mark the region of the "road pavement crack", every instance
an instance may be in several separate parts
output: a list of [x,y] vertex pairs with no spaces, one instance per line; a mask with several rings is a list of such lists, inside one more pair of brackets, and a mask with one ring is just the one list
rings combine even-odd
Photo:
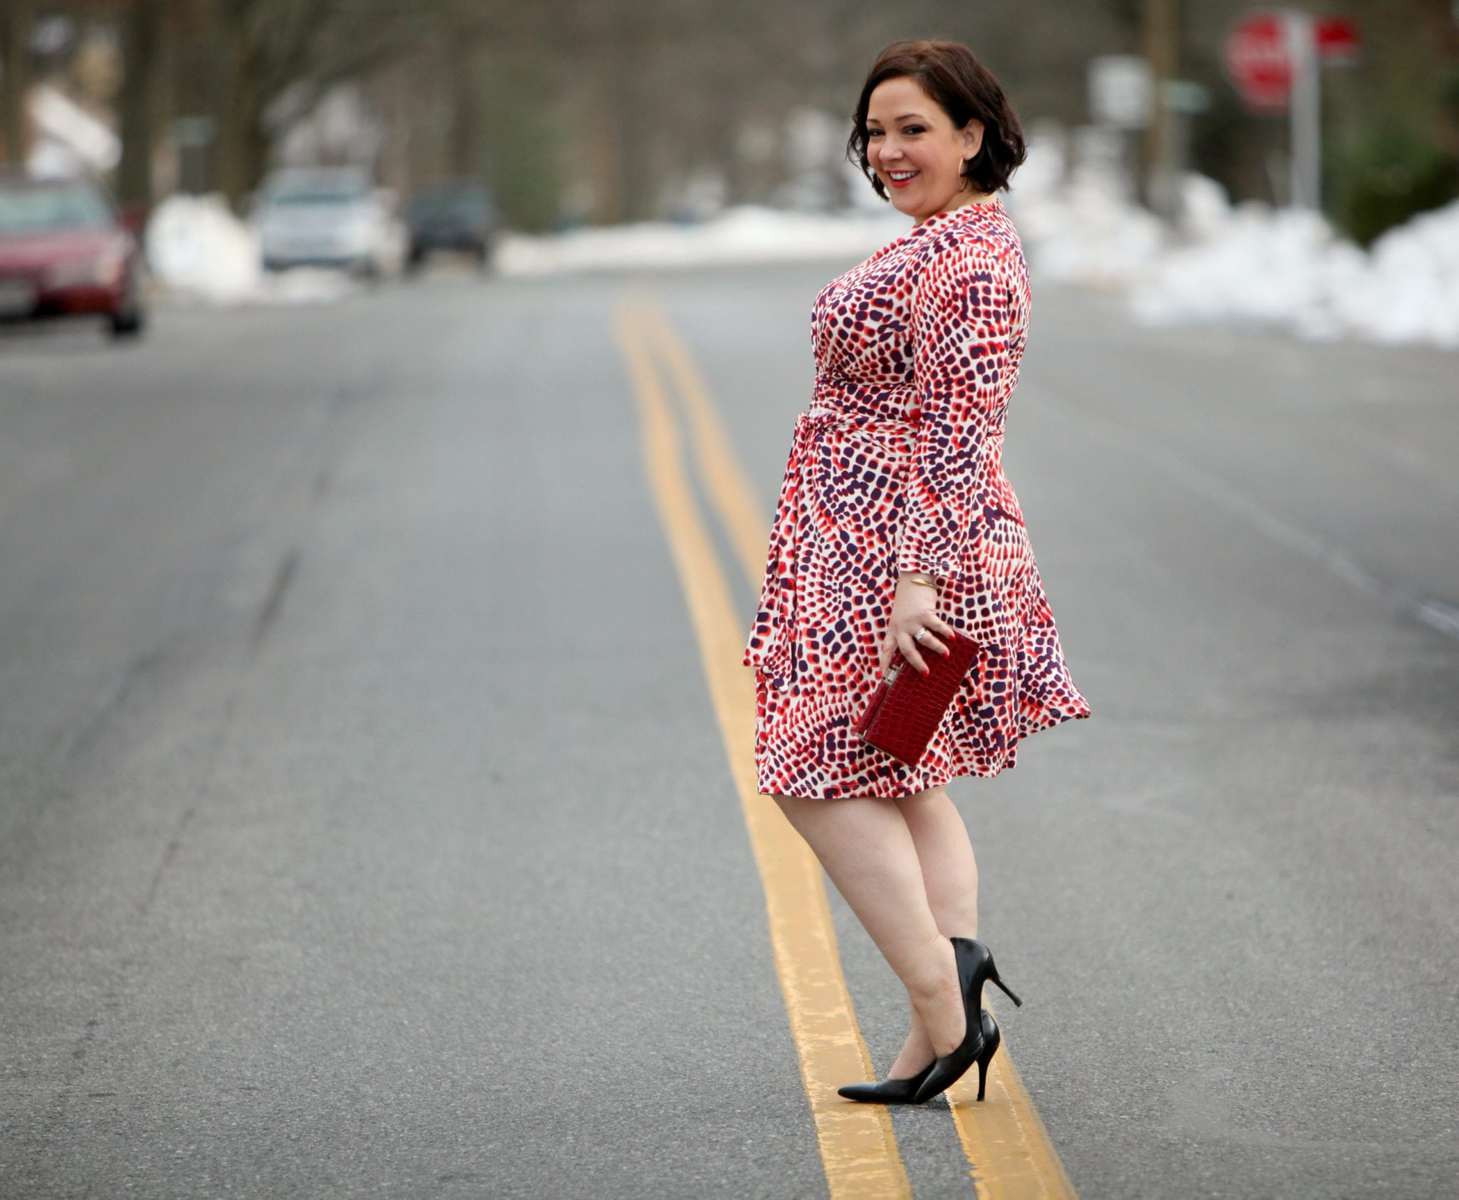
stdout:
[[270,587],[255,623],[250,643],[250,649],[255,650],[267,634],[278,614],[283,598],[294,578],[301,555],[298,547],[291,547],[281,560],[273,576]]

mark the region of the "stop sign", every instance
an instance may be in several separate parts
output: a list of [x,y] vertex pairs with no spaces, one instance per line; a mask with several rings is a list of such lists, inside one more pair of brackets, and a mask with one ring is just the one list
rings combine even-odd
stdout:
[[[1225,49],[1226,69],[1233,83],[1249,105],[1259,109],[1285,109],[1290,94],[1294,72],[1286,22],[1281,14],[1264,13],[1251,16],[1238,23],[1228,36]],[[1320,62],[1333,64],[1353,61],[1360,45],[1357,29],[1351,21],[1339,18],[1318,18],[1309,23],[1314,50]]]
[[1293,67],[1288,50],[1286,26],[1280,15],[1258,14],[1247,18],[1238,23],[1228,36],[1225,48],[1226,69],[1234,85],[1249,105],[1258,108],[1285,108],[1292,82]]

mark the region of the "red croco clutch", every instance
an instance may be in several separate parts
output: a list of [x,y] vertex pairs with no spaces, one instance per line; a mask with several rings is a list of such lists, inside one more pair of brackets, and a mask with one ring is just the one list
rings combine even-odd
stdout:
[[930,673],[925,675],[913,668],[897,650],[889,673],[877,686],[866,709],[853,726],[866,742],[890,754],[909,766],[916,766],[937,729],[976,656],[977,643],[965,634],[943,638],[951,652],[947,656],[930,649],[921,651]]

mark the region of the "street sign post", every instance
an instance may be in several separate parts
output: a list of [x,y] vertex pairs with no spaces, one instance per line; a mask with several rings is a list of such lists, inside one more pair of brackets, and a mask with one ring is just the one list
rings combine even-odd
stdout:
[[1341,65],[1355,60],[1361,42],[1354,22],[1339,18],[1317,18],[1302,10],[1284,9],[1249,16],[1234,26],[1226,41],[1225,58],[1228,76],[1249,107],[1258,112],[1288,112],[1290,119],[1290,201],[1295,206],[1320,209],[1321,141],[1320,69],[1323,64]]

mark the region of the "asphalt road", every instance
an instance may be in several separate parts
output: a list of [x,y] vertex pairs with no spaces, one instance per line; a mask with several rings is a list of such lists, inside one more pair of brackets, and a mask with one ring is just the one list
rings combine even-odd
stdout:
[[[141,345],[118,350],[85,329],[0,335],[0,1196],[809,1197],[828,1191],[765,924],[765,902],[677,570],[646,483],[634,394],[611,318],[627,290],[655,297],[696,359],[769,515],[795,413],[809,401],[809,301],[844,263],[484,283],[450,272],[323,307],[220,312],[165,306]],[[1459,1194],[1459,362],[1435,350],[1310,345],[1260,333],[1136,330],[1098,294],[1041,290],[1004,450],[1071,664],[1095,716],[1030,738],[1013,772],[952,785],[979,849],[982,933],[1025,1005],[998,1008],[1007,1046],[1074,1186],[1083,1197],[1435,1197]],[[834,891],[841,959],[867,1046],[883,1074],[904,1033],[900,987]],[[968,1167],[943,1107],[895,1112],[896,1137],[916,1197],[969,1195]],[[748,628],[751,585],[726,567]]]

